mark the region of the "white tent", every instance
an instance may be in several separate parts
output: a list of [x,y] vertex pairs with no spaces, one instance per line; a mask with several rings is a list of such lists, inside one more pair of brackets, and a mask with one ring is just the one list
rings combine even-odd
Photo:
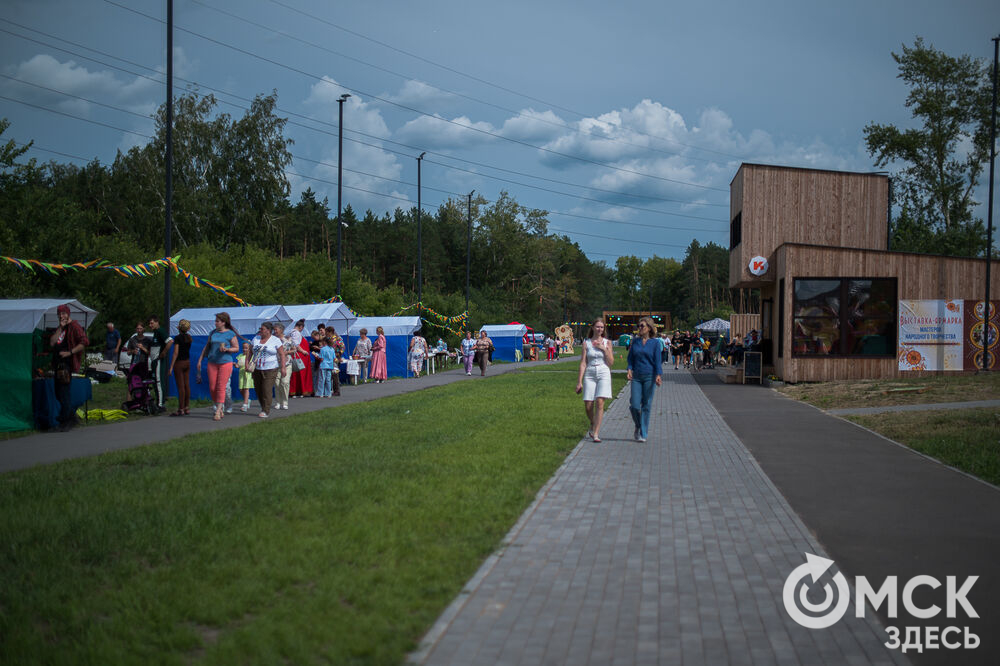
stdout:
[[31,333],[35,329],[56,328],[58,324],[57,307],[64,304],[70,308],[71,318],[78,322],[86,330],[97,316],[97,312],[72,299],[18,299],[16,300],[0,300],[0,333]]
[[727,321],[720,318],[715,318],[713,319],[702,323],[694,327],[698,330],[709,331],[729,331],[730,327],[730,323]]
[[303,319],[305,320],[305,327],[304,334],[308,335],[322,323],[328,327],[332,325],[337,334],[343,338],[348,335],[353,323],[357,318],[343,302],[335,303],[321,303],[305,305],[285,305],[284,307],[293,322]]
[[208,308],[186,308],[179,311],[171,317],[170,330],[172,337],[178,333],[177,324],[181,319],[187,319],[191,324],[190,335],[195,336],[209,336],[215,329],[214,323],[216,314],[223,311],[229,313],[234,331],[243,336],[254,336],[258,331],[262,322],[282,323],[287,327],[293,320],[283,306],[277,305],[259,306],[224,308],[220,307]]

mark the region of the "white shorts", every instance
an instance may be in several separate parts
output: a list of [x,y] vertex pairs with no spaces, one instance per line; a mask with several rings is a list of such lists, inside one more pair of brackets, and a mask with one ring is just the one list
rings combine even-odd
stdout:
[[612,397],[611,390],[611,374],[609,368],[603,364],[588,367],[585,370],[583,378],[583,401],[591,402],[598,398],[610,399]]

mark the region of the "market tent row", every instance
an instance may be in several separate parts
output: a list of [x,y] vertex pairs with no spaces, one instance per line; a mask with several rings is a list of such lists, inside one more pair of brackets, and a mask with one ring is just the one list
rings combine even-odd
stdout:
[[377,327],[382,326],[386,340],[386,347],[387,373],[389,377],[412,377],[407,360],[410,342],[415,332],[421,328],[421,322],[419,316],[400,316],[398,317],[360,317],[356,319],[350,328],[346,341],[346,355],[350,356],[358,339],[362,328],[367,329],[367,336],[374,340],[377,336],[376,331]]
[[0,381],[5,387],[5,397],[0,402],[0,431],[8,432],[31,429],[33,425],[32,386],[34,351],[33,339],[37,333],[41,343],[41,331],[58,327],[57,307],[66,304],[70,309],[72,318],[86,330],[97,316],[97,312],[72,299],[18,299],[14,300],[0,300],[0,340],[4,353],[0,358]]
[[301,305],[285,305],[284,307],[293,322],[304,319],[304,329],[303,334],[308,337],[322,323],[328,327],[332,325],[337,334],[342,338],[348,335],[351,326],[357,318],[343,302],[336,303],[324,303]]
[[[177,324],[182,319],[187,319],[191,325],[192,346],[190,350],[191,370],[190,385],[192,399],[211,399],[210,390],[208,385],[206,363],[202,362],[202,370],[203,382],[195,383],[196,369],[195,365],[210,335],[215,329],[215,316],[222,308],[185,308],[172,315],[170,322],[170,335],[175,337],[178,333]],[[293,321],[284,307],[279,305],[241,307],[225,310],[229,315],[240,345],[253,339],[263,322],[280,323],[288,328]],[[238,400],[240,396],[238,378],[238,372],[234,371],[230,381],[234,400]],[[171,376],[170,383],[170,395],[177,395],[176,381]]]
[[502,361],[515,362],[521,360],[524,336],[527,329],[524,324],[510,324],[506,325],[485,325],[479,330],[485,330],[494,343],[495,350],[493,354],[493,359]]

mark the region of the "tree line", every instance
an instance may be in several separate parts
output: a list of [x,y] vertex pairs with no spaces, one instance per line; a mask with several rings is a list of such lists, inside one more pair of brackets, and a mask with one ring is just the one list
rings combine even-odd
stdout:
[[[225,286],[249,303],[309,303],[336,297],[336,220],[327,201],[308,188],[293,203],[284,170],[291,162],[290,141],[284,135],[285,119],[276,116],[276,94],[258,96],[240,119],[216,111],[215,97],[189,93],[176,99],[173,141],[172,253],[190,273]],[[492,203],[479,196],[471,201],[470,325],[516,321],[547,331],[566,321],[590,321],[606,309],[669,310],[677,322],[690,324],[733,307],[728,287],[728,254],[721,246],[692,243],[685,259],[621,257],[614,267],[592,261],[566,236],[548,232],[547,211],[524,207],[504,191]],[[104,259],[116,265],[143,262],[162,257],[166,200],[164,180],[165,110],[156,113],[156,135],[149,143],[118,154],[110,166],[94,161],[83,166],[23,159],[29,147],[0,141],[0,254],[57,263]],[[362,315],[389,315],[417,301],[417,208],[359,215],[348,203],[342,215],[343,248],[342,299]],[[101,269],[53,274],[40,270],[32,274],[7,264],[0,271],[1,297],[62,296],[78,298],[124,328],[162,308],[163,278],[124,278]],[[467,200],[448,200],[434,214],[422,213],[424,305],[445,316],[464,312],[469,209]],[[206,288],[193,288],[174,277],[172,307],[238,307],[230,298]],[[0,120],[0,140],[9,123]]]

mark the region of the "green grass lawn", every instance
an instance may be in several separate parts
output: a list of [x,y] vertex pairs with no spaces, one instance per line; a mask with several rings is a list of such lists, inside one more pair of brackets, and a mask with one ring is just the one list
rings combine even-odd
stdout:
[[[588,428],[572,374],[527,371],[307,414],[0,476],[0,663],[144,664],[149,663],[281,663],[398,664],[501,540]],[[625,378],[615,377],[615,395]]]
[[979,408],[974,409],[932,410],[914,412],[892,412],[873,415],[851,415],[846,418],[943,462],[996,485],[1000,485],[1000,409]]

